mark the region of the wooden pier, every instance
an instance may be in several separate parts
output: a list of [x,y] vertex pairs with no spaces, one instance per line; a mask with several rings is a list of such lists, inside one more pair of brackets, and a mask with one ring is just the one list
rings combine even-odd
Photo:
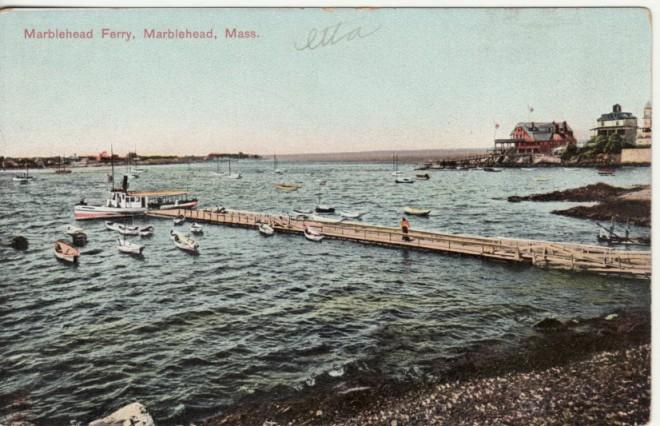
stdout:
[[371,244],[429,250],[439,252],[476,256],[484,258],[531,264],[543,268],[579,271],[646,279],[651,279],[651,251],[639,251],[617,250],[601,246],[533,240],[457,235],[415,230],[409,231],[410,241],[404,241],[400,228],[379,226],[353,221],[344,221],[313,219],[284,215],[277,215],[235,210],[226,210],[222,211],[203,209],[191,210],[180,209],[176,210],[153,210],[148,212],[148,216],[170,218],[181,215],[192,221],[215,224],[256,228],[261,221],[270,224],[277,232],[302,233],[308,225],[320,230],[328,238],[341,239]]

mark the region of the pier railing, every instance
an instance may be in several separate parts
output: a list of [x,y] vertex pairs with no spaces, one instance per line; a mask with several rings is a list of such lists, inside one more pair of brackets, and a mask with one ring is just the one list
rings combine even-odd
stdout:
[[448,234],[421,230],[410,230],[407,241],[399,228],[374,225],[355,221],[341,221],[329,219],[313,219],[303,216],[280,215],[236,210],[227,210],[221,211],[209,209],[187,210],[151,210],[148,215],[158,217],[173,217],[181,215],[190,220],[201,222],[246,227],[257,227],[259,223],[269,223],[277,232],[302,233],[306,227],[314,227],[327,237],[385,246],[414,248],[447,253],[453,253],[514,262],[527,263],[538,267],[619,275],[638,278],[651,278],[651,257],[648,251],[625,251],[594,245],[533,240]]

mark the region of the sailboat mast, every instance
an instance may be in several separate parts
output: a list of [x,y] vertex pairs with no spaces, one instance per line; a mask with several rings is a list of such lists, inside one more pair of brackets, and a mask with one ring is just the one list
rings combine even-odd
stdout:
[[115,177],[114,174],[114,156],[112,144],[111,145],[111,186],[113,190],[114,188]]
[[228,158],[228,172],[230,176],[231,174],[231,158]]

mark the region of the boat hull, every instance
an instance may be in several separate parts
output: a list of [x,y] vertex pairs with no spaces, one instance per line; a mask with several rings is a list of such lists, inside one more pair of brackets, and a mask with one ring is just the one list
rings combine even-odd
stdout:
[[260,225],[259,224],[258,230],[262,236],[272,236],[274,233],[274,229],[268,225],[264,224]]
[[404,208],[404,213],[408,215],[421,216],[428,216],[432,210],[428,209],[420,209],[408,208]]
[[157,206],[150,206],[150,209],[156,210],[160,210],[183,209],[191,209],[195,208],[198,204],[198,200],[191,200],[193,201],[184,202],[176,204],[165,204]]
[[134,255],[142,255],[143,249],[144,251],[144,246],[134,245],[129,246],[127,245],[123,245],[119,242],[118,249],[119,253]]
[[78,259],[80,255],[80,251],[72,246],[67,242],[62,240],[58,240],[55,244],[55,249],[54,253],[57,259],[64,262],[69,263],[77,263]]
[[334,206],[322,205],[318,205],[317,207],[316,205],[315,211],[318,213],[333,213],[335,212],[335,208]]
[[72,255],[68,255],[56,252],[55,254],[56,258],[62,261],[67,263],[74,264],[78,262],[78,257],[80,256]]
[[98,219],[113,218],[137,216],[146,214],[147,210],[146,208],[117,208],[97,206],[76,206],[74,209],[74,215],[76,220],[83,220]]
[[171,238],[175,246],[181,250],[193,254],[198,254],[199,244],[195,241],[179,233],[171,231],[170,235],[170,239]]

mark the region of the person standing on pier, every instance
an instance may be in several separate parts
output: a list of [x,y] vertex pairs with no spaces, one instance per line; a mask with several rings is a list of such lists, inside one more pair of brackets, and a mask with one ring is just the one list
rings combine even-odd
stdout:
[[408,232],[410,227],[410,223],[406,217],[402,217],[400,224],[403,235],[403,240],[405,241],[409,241],[410,237],[408,236]]

